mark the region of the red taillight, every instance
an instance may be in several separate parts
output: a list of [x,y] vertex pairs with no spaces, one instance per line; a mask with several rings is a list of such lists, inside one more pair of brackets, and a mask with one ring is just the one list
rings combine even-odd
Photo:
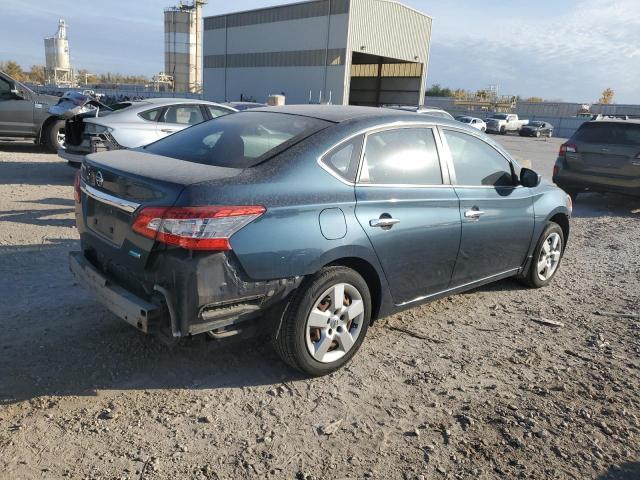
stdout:
[[136,233],[163,243],[180,247],[191,250],[231,250],[230,237],[249,223],[262,215],[267,210],[262,206],[200,206],[198,207],[149,207],[142,209],[135,219],[132,228]]
[[74,196],[76,203],[81,203],[81,170],[78,170],[75,175],[74,182]]
[[562,145],[561,144],[559,155],[561,157],[565,157],[567,152],[568,153],[577,153],[577,146],[573,144],[566,143]]

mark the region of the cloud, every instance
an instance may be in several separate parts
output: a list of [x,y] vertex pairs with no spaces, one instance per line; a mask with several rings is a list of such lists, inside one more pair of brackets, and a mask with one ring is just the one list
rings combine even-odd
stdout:
[[468,87],[481,88],[489,84],[499,84],[503,93],[540,96],[556,99],[561,98],[572,101],[595,101],[606,87],[616,90],[616,103],[640,102],[640,93],[636,87],[640,72],[640,3],[636,0],[584,0],[552,20],[548,18],[529,18],[513,19],[479,27],[470,28],[462,35],[444,29],[434,30],[430,81],[455,86],[465,80]]

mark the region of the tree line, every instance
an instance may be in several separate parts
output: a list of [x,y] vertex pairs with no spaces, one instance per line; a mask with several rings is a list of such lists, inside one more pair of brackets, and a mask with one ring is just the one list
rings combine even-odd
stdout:
[[[118,73],[106,72],[107,73],[94,74],[85,69],[76,71],[77,81],[80,84],[139,84],[143,85],[149,83],[148,77],[141,75],[126,75]],[[4,72],[16,80],[25,83],[32,83],[40,85],[44,85],[46,79],[45,66],[41,65],[32,65],[29,70],[21,68],[23,67],[14,60],[8,60],[6,61],[0,61],[0,71]]]
[[[477,98],[487,98],[490,93],[486,90],[479,90],[475,92],[463,89],[452,89],[447,87],[443,87],[439,84],[435,84],[426,90],[426,97],[451,97],[455,99],[460,99],[476,97]],[[602,104],[613,104],[615,93],[613,89],[607,88],[602,93],[601,98],[595,103]],[[518,96],[515,98],[519,101],[537,103],[546,101],[544,98],[534,96],[525,98]]]

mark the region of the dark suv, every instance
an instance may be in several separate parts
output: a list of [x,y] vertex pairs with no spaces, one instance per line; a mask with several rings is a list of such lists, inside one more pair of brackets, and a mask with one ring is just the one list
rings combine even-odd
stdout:
[[553,181],[573,197],[584,191],[614,191],[640,196],[640,120],[629,120],[607,119],[593,121],[583,124],[569,140],[561,146],[560,152],[554,168]]

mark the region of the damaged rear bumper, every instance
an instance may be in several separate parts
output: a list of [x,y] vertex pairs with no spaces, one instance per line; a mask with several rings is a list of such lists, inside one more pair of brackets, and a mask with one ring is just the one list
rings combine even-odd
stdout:
[[143,332],[148,333],[150,318],[152,322],[161,315],[161,308],[134,295],[118,285],[114,285],[107,277],[100,272],[79,252],[72,252],[69,257],[69,266],[77,282],[93,293],[102,304],[112,313]]
[[155,266],[138,275],[127,273],[117,266],[99,259],[95,252],[90,251],[70,253],[70,267],[79,284],[91,291],[104,306],[121,319],[145,333],[170,333],[174,338],[210,332],[220,332],[247,321],[257,319],[269,308],[286,298],[302,281],[301,277],[269,281],[251,282],[231,256],[224,251],[196,257],[179,252],[165,256],[161,262],[154,262]]

